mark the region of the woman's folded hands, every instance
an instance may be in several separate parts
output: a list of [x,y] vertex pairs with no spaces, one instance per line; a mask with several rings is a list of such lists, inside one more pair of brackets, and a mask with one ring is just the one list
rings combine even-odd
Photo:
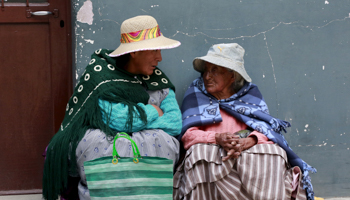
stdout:
[[223,161],[225,161],[232,158],[238,158],[242,151],[243,151],[250,148],[256,144],[257,144],[257,139],[255,136],[251,137],[243,138],[239,138],[239,136],[229,132],[225,132],[221,133],[216,133],[215,136],[216,144],[220,145],[227,152],[227,156],[223,157]]

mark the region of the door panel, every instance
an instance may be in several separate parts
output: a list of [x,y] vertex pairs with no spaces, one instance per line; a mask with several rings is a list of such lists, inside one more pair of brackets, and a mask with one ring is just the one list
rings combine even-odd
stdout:
[[0,94],[0,111],[1,109],[0,121],[2,125],[0,147],[0,155],[1,159],[0,166],[1,171],[0,176],[0,190],[15,190],[40,188],[41,167],[43,160],[41,155],[45,147],[45,143],[49,140],[52,135],[46,133],[52,133],[52,125],[53,117],[49,115],[42,115],[47,111],[51,110],[51,86],[49,47],[48,27],[44,24],[1,24],[0,29],[5,31],[0,31],[0,51],[2,55],[1,63]]
[[[28,1],[26,0],[6,0],[7,3],[25,3]],[[47,0],[30,0],[31,3],[40,3],[47,2]]]
[[[44,159],[42,155],[47,144],[58,129],[63,117],[66,104],[72,92],[71,79],[71,56],[70,1],[54,0],[49,3],[37,4],[18,4],[4,3],[0,11],[0,128],[0,194],[41,193],[42,184],[42,174]],[[30,12],[47,10],[52,12],[56,10],[60,11],[55,15],[39,16],[28,16],[29,9]]]

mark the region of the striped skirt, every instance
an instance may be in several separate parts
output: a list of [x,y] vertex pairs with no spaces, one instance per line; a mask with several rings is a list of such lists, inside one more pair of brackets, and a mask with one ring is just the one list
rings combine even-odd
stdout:
[[[178,167],[174,176],[174,191],[173,196],[175,200],[179,199],[192,200],[232,200],[253,199],[270,200],[295,199],[297,200],[306,199],[306,192],[302,189],[301,178],[301,173],[299,167],[295,167],[291,168],[287,161],[287,156],[284,150],[275,144],[258,144],[247,150],[242,152],[238,159],[231,159],[222,163],[222,157],[226,156],[226,152],[219,145],[197,144],[191,147],[187,152],[184,160]],[[299,177],[293,179],[297,181],[292,185],[294,172],[300,172]]]

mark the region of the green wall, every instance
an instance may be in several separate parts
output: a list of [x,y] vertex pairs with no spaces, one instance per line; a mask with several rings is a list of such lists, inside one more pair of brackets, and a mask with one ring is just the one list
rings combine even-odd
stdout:
[[74,82],[83,72],[93,51],[100,48],[114,49],[119,46],[120,26],[125,19],[139,15],[151,15],[157,19],[162,33],[166,36],[180,41],[182,45],[176,49],[162,50],[163,60],[158,66],[170,77],[176,87],[177,99],[180,105],[184,93],[192,80],[200,75],[192,69],[192,61],[195,57],[205,55],[211,45],[218,43],[238,43],[246,50],[245,59],[245,67],[253,82],[258,85],[266,100],[272,115],[291,122],[292,126],[285,135],[291,147],[302,159],[318,169],[318,173],[311,175],[316,196],[321,197],[350,197],[350,174],[348,169],[350,165],[350,98],[349,93],[350,77],[350,0],[305,0],[301,1],[289,0],[146,0],[72,0],[74,40]]

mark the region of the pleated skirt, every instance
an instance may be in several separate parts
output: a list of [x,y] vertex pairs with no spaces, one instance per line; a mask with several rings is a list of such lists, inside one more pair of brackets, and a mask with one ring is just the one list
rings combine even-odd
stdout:
[[[226,156],[226,152],[220,146],[211,144],[195,144],[187,152],[184,160],[178,167],[174,176],[174,191],[173,196],[175,200],[181,199],[188,200],[241,200],[245,199],[250,200],[278,200],[291,199],[302,200],[306,199],[306,195],[305,191],[302,187],[301,179],[302,175],[298,166],[293,168],[288,164],[286,152],[282,148],[275,144],[258,144],[247,150],[242,152],[239,158],[222,162],[222,157]],[[292,184],[293,180],[293,174],[295,175],[300,172],[299,177],[295,178],[296,183]]]

